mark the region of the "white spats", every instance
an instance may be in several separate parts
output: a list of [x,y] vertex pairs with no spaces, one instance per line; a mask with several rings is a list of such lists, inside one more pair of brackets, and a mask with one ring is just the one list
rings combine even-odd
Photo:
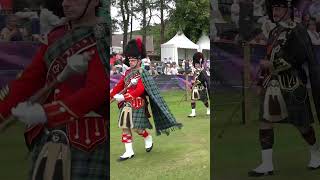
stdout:
[[262,162],[258,167],[253,170],[254,172],[261,173],[267,173],[273,171],[274,167],[273,168],[272,153],[272,149],[268,149],[266,150],[262,150]]
[[208,106],[207,111],[207,113],[205,114],[210,115],[210,108]]
[[152,137],[153,136],[149,135],[145,138],[144,139],[145,143],[145,147],[146,149],[151,148],[153,144]]
[[196,113],[195,109],[192,109],[192,110],[191,114],[187,117],[195,117],[196,115]]
[[320,149],[319,145],[315,144],[316,145],[310,146],[310,160],[308,166],[309,168],[314,169],[320,168]]
[[120,157],[120,158],[127,159],[133,157],[134,154],[132,146],[132,143],[124,143],[125,145],[125,150],[126,150],[124,154],[121,156]]

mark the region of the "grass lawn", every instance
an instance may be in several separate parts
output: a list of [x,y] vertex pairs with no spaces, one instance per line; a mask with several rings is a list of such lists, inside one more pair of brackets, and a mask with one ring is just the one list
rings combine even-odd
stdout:
[[0,135],[0,180],[26,180],[29,172],[29,161],[27,148],[24,142],[24,138],[23,134],[24,130],[22,123],[17,123],[17,125],[9,128],[7,131]]
[[[220,93],[215,95],[215,119],[212,125],[213,127],[211,133],[212,137],[213,157],[212,165],[214,169],[213,176],[215,180],[245,180],[249,179],[276,180],[283,180],[287,179],[294,180],[305,180],[320,179],[320,170],[316,171],[310,171],[306,169],[309,159],[309,150],[299,133],[292,125],[284,124],[275,125],[274,163],[275,169],[275,175],[261,178],[249,178],[246,173],[260,164],[260,144],[258,140],[258,105],[257,101],[255,100],[251,107],[250,118],[245,125],[241,125],[241,109],[235,112],[234,119],[230,120],[231,112],[238,107],[235,105],[217,105],[224,103],[239,100],[239,94],[225,93]],[[320,139],[319,123],[317,121],[314,125],[318,139]]]
[[156,136],[153,130],[149,131],[152,133],[154,141],[154,149],[149,153],[145,152],[143,138],[135,134],[133,135],[135,156],[134,158],[124,162],[116,162],[117,158],[124,152],[124,146],[121,142],[121,131],[117,126],[117,119],[119,112],[115,102],[111,107],[111,148],[110,150],[111,180],[152,180],[157,179],[162,180],[174,180],[178,179],[195,180],[208,180],[210,175],[210,121],[209,116],[206,115],[206,109],[202,103],[197,103],[197,117],[190,119],[186,117],[191,113],[190,101],[180,101],[183,96],[183,91],[171,91],[169,92],[163,92],[162,94],[172,112],[179,122],[183,123],[184,127],[180,130],[173,132],[168,136],[164,135]]
[[[118,111],[115,102],[112,106],[111,113],[111,169],[111,180],[162,179],[195,179],[204,180],[209,179],[209,173],[210,165],[209,158],[210,126],[209,117],[205,115],[206,112],[203,104],[198,103],[198,118],[187,119],[186,117],[190,112],[190,102],[184,101],[180,102],[183,96],[183,91],[175,91],[163,93],[165,99],[168,103],[173,113],[176,117],[184,126],[182,130],[178,130],[174,132],[169,136],[163,135],[155,137],[154,130],[150,131],[154,138],[154,149],[149,153],[145,153],[143,140],[140,136],[134,135],[134,142],[135,158],[129,161],[120,163],[115,161],[124,151],[124,147],[120,140],[121,131],[117,126],[117,121]],[[29,159],[27,158],[27,149],[25,145],[23,136],[24,128],[19,122],[17,126],[9,128],[5,133],[0,135],[0,180],[22,180],[26,179],[29,171]]]

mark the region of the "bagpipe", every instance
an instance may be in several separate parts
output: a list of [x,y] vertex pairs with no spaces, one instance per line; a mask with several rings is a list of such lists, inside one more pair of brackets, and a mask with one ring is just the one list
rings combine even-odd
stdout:
[[[117,94],[122,94],[126,92],[128,88],[130,88],[132,86],[136,85],[138,81],[138,80],[134,78],[132,79],[131,80],[128,86],[127,86],[122,90]],[[116,100],[113,96],[110,100],[110,104],[114,102]]]
[[[90,56],[94,53],[92,52],[84,52],[81,56],[84,58],[70,58],[70,60],[68,60],[66,65],[62,72],[57,76],[55,80],[45,86],[28,99],[29,102],[33,104],[34,103],[38,103],[42,104],[47,98],[52,89],[59,83],[63,82],[68,79],[71,75],[77,74],[81,74],[86,72],[88,67],[88,61],[90,60]],[[0,132],[2,132],[12,125],[17,122],[17,118],[11,115],[1,124],[0,125]],[[6,86],[4,88],[0,90],[0,100],[4,100],[9,93],[9,88],[10,87]],[[22,74],[18,74],[18,78],[20,75]]]

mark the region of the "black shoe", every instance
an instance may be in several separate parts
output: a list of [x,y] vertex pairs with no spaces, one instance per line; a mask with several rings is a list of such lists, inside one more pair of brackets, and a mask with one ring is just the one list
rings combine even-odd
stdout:
[[124,158],[120,157],[119,158],[117,161],[119,162],[124,161],[130,159],[134,157],[134,154],[129,157]]
[[253,170],[251,171],[249,171],[248,174],[249,177],[256,177],[267,176],[272,175],[275,173],[273,171],[269,171],[264,173],[260,173]]
[[146,148],[146,152],[150,152],[151,151],[153,147],[153,142],[152,145],[150,148]]
[[188,115],[189,118],[195,118],[197,116],[192,116]]

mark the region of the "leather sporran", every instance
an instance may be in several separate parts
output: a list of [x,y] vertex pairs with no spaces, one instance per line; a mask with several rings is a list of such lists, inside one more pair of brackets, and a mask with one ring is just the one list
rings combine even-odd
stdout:
[[125,128],[132,129],[133,127],[132,111],[132,107],[130,105],[126,104],[122,109],[121,111],[119,120],[118,124],[119,128]]
[[266,90],[264,101],[264,110],[263,117],[264,119],[269,121],[274,122],[280,121],[288,117],[287,107],[282,94],[279,81],[277,80],[271,80],[268,85],[267,89]]
[[32,180],[70,180],[71,174],[71,155],[69,143],[67,135],[61,130],[54,130],[50,132],[49,137],[47,143],[43,147],[37,158],[33,172],[32,176]]
[[192,100],[199,100],[200,98],[199,90],[196,86],[194,89],[193,87],[192,94]]

